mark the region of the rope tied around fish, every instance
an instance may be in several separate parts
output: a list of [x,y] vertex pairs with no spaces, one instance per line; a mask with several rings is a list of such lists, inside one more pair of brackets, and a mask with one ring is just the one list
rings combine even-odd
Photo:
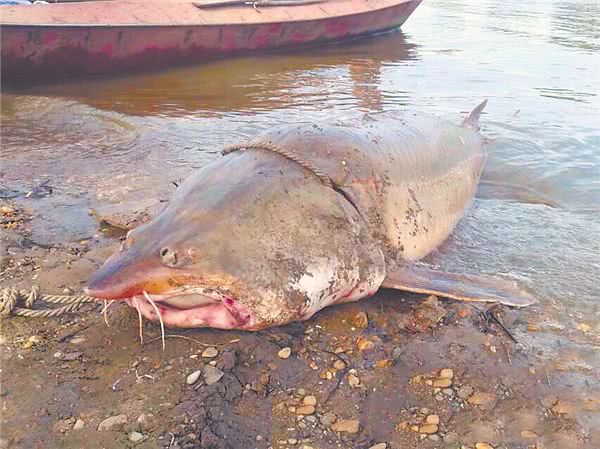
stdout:
[[316,167],[293,153],[269,142],[251,142],[247,143],[243,143],[231,145],[222,150],[222,154],[225,155],[237,151],[241,151],[253,149],[269,151],[280,155],[300,165],[318,177],[324,185],[333,188],[334,184],[333,180],[326,174],[321,171]]

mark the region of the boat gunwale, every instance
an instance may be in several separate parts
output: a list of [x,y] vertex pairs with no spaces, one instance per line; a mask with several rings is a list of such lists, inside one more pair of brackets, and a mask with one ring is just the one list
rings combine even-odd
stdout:
[[422,0],[402,0],[397,3],[379,8],[366,9],[359,12],[344,13],[340,14],[314,18],[292,18],[284,20],[278,20],[259,22],[234,22],[212,23],[177,23],[173,24],[163,23],[132,23],[104,24],[94,23],[90,24],[78,23],[33,23],[29,24],[19,23],[7,23],[0,21],[0,27],[37,27],[60,28],[127,28],[125,27],[136,28],[156,27],[165,28],[194,27],[217,27],[240,26],[258,26],[278,24],[290,24],[302,22],[313,22],[357,16],[366,15],[396,8],[403,5],[422,2]]

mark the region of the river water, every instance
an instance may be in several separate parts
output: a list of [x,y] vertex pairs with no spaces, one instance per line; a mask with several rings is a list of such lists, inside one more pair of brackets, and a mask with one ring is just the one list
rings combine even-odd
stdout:
[[[97,222],[88,215],[88,208],[116,204],[134,207],[146,198],[167,199],[174,189],[174,183],[217,156],[222,147],[279,124],[352,117],[367,111],[398,110],[427,112],[456,120],[485,98],[490,101],[482,120],[483,132],[493,140],[485,178],[521,186],[495,198],[478,199],[455,233],[430,261],[455,271],[487,273],[515,279],[535,293],[546,312],[544,316],[557,329],[573,329],[575,340],[581,323],[591,326],[591,335],[598,335],[600,307],[600,4],[594,0],[480,0],[424,1],[401,31],[347,44],[300,52],[233,59],[157,73],[106,80],[51,85],[2,94],[2,193],[24,192],[46,180],[55,189],[50,197],[18,199],[45,217],[34,228],[33,241],[57,242],[85,238],[97,233]],[[600,367],[597,354],[586,361]]]

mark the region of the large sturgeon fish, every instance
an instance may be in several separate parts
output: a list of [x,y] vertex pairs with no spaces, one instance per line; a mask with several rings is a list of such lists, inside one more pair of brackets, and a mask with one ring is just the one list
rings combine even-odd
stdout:
[[130,232],[117,253],[110,257],[90,281],[86,293],[101,299],[125,300],[149,320],[158,320],[158,312],[167,326],[257,330],[292,322],[306,320],[325,307],[369,297],[383,287],[469,301],[495,302],[520,307],[535,302],[531,296],[507,280],[441,272],[415,262],[431,253],[448,237],[473,199],[486,158],[478,124],[484,101],[458,126],[429,116],[386,113],[367,115],[355,123],[294,125],[268,131],[248,142],[224,151],[224,155],[198,170],[180,186],[165,209],[152,220]]

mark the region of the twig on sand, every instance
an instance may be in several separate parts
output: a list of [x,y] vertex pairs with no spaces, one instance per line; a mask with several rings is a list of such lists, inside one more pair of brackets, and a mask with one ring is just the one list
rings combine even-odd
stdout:
[[493,310],[495,306],[491,307],[493,308],[488,309],[487,313],[492,319],[506,334],[515,344],[518,344],[518,342],[511,332],[508,330],[495,314]]

